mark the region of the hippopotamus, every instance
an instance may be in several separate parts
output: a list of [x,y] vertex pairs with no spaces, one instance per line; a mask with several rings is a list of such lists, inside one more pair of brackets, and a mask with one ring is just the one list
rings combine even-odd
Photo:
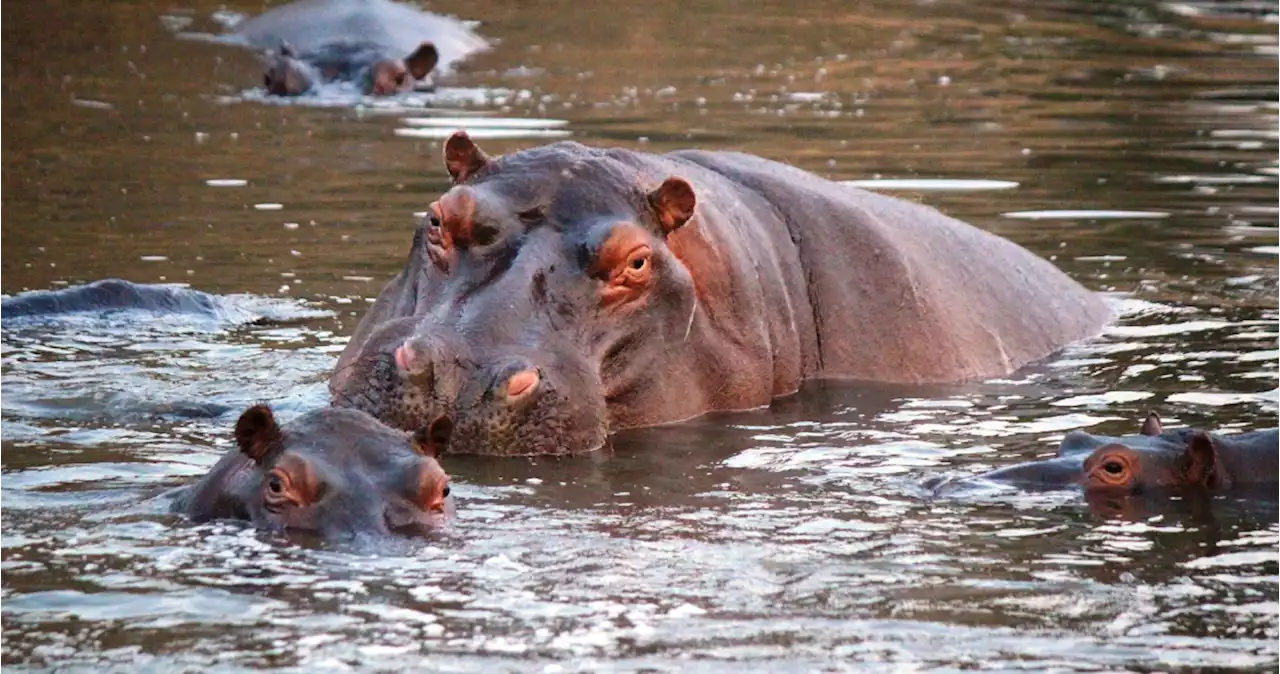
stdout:
[[351,337],[329,382],[334,405],[362,409],[389,424],[411,430],[447,417],[455,426],[450,452],[514,455],[575,453],[600,448],[612,431],[685,420],[705,413],[756,408],[796,391],[803,380],[822,377],[905,383],[944,382],[1004,375],[1099,331],[1112,314],[1103,300],[1048,262],[1014,243],[919,204],[843,185],[768,159],[740,153],[685,150],[661,155],[564,141],[491,158],[462,131],[444,145],[444,163],[454,185],[431,205],[417,228],[404,269],[386,285]]
[[328,539],[349,538],[358,534],[425,533],[444,523],[450,491],[449,479],[437,461],[452,429],[439,425],[410,434],[387,427],[363,412],[348,409],[324,408],[308,412],[286,424],[278,424],[269,405],[258,404],[246,409],[235,424],[235,444],[199,482],[180,491],[170,507],[198,522],[220,519],[248,520],[261,529],[318,534]]
[[995,484],[1039,491],[1078,487],[1086,492],[1136,493],[1155,492],[1186,487],[1220,490],[1280,482],[1280,430],[1270,429],[1227,435],[1222,435],[1192,428],[1165,430],[1158,415],[1153,412],[1144,420],[1139,434],[1115,437],[1095,435],[1082,431],[1073,431],[1064,437],[1054,458],[1009,466],[966,479],[940,481],[931,485],[937,495],[956,495],[969,489]]
[[257,49],[268,54],[263,80],[268,93],[293,97],[307,92],[319,84],[336,81],[356,83],[365,94],[388,95],[410,90],[427,82],[434,68],[446,68],[470,55],[488,48],[487,42],[459,20],[429,13],[388,0],[302,0],[275,8],[241,23],[218,41]]
[[57,290],[32,291],[0,300],[0,316],[6,319],[96,311],[129,310],[192,314],[214,317],[227,310],[216,296],[180,286],[159,284],[137,284],[121,279],[112,278]]

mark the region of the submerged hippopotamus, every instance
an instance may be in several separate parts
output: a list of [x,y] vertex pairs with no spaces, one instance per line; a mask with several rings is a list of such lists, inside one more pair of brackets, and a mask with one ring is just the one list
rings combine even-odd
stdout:
[[0,300],[0,316],[9,319],[74,313],[122,310],[137,310],[164,313],[183,313],[214,317],[228,310],[218,297],[176,285],[154,284],[136,284],[125,280],[112,278],[60,289],[32,291]]
[[275,8],[240,24],[219,40],[268,52],[263,84],[270,94],[290,96],[302,94],[325,82],[353,82],[366,94],[387,95],[410,90],[424,82],[435,67],[447,67],[473,53],[487,49],[487,42],[460,21],[387,0],[303,0]]
[[245,519],[264,529],[316,533],[332,539],[360,534],[425,533],[443,522],[450,490],[449,479],[436,459],[448,439],[449,428],[437,425],[429,435],[426,431],[411,435],[386,427],[368,415],[355,410],[327,408],[308,413],[283,426],[278,425],[269,406],[256,404],[243,413],[235,425],[236,448],[230,450],[200,482],[181,491],[170,508],[199,522],[217,519]]
[[687,150],[660,155],[562,142],[493,158],[458,131],[445,145],[445,164],[455,186],[434,202],[418,228],[404,270],[388,284],[358,326],[330,379],[333,404],[361,409],[396,427],[413,430],[445,418],[455,425],[450,451],[499,454],[555,454],[593,450],[619,429],[681,421],[710,411],[755,408],[795,391],[806,378],[832,377],[894,382],[938,382],[1003,375],[1099,331],[1111,314],[1100,298],[1020,246],[918,204],[832,182],[795,168],[746,154]]
[[952,496],[994,484],[1011,486],[1026,490],[1048,490],[1079,487],[1086,491],[1139,493],[1189,487],[1224,490],[1243,486],[1280,483],[1280,431],[1270,429],[1231,435],[1221,435],[1190,428],[1165,430],[1157,414],[1151,413],[1142,425],[1140,434],[1118,437],[1098,436],[1079,430],[1065,436],[1055,458],[1014,465],[969,478],[943,481],[930,485],[937,495]]

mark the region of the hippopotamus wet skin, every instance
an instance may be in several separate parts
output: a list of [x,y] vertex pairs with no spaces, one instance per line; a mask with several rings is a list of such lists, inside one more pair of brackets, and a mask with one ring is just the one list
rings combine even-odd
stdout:
[[330,381],[334,404],[361,408],[391,424],[411,430],[445,417],[456,423],[451,451],[505,454],[561,453],[591,450],[618,429],[679,421],[711,411],[759,407],[794,391],[806,377],[834,377],[893,382],[940,382],[1003,375],[1098,331],[1110,315],[1102,300],[1049,263],[1013,243],[920,205],[828,181],[792,167],[740,153],[684,151],[660,155],[562,142],[491,159],[460,131],[445,144],[446,165],[456,185],[433,204],[416,232],[406,267],[385,289],[357,328]]
[[82,312],[99,312],[131,309],[170,313],[186,313],[214,317],[224,310],[217,297],[191,289],[171,285],[149,284],[137,284],[120,279],[104,279],[87,284],[54,290],[33,291],[0,300],[0,315],[7,319],[46,316]]
[[951,496],[991,483],[1004,484],[1030,490],[1045,490],[1080,487],[1087,492],[1106,491],[1138,493],[1188,487],[1225,490],[1243,486],[1280,483],[1280,430],[1271,429],[1228,435],[1221,435],[1191,428],[1165,430],[1158,416],[1152,412],[1143,423],[1140,434],[1118,437],[1098,436],[1082,431],[1074,431],[1065,436],[1055,458],[1009,466],[970,478],[942,481],[931,486],[938,495]]
[[472,54],[487,49],[489,44],[459,20],[426,12],[409,5],[383,0],[301,0],[271,9],[240,24],[229,34],[217,38],[220,42],[245,46],[269,52],[263,83],[269,93],[290,96],[306,93],[318,84],[330,81],[347,81],[357,83],[366,94],[385,95],[411,90],[438,66],[444,68]]
[[430,436],[424,431],[413,436],[387,427],[360,411],[330,408],[310,412],[283,426],[278,425],[269,407],[257,404],[244,412],[235,426],[236,447],[228,452],[201,481],[179,492],[170,508],[199,522],[217,519],[245,519],[264,529],[318,533],[328,538],[347,537],[358,534],[424,533],[442,522],[449,494],[449,479],[435,459],[448,438],[448,428],[437,425]]

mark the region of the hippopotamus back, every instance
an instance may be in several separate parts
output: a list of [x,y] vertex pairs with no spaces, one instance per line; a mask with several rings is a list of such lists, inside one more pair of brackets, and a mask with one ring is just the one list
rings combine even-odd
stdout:
[[453,18],[427,13],[412,7],[384,0],[300,0],[271,10],[237,25],[228,40],[258,49],[275,50],[285,41],[302,54],[316,51],[328,45],[348,43],[378,48],[395,55],[410,54],[424,39],[433,42],[440,54],[439,68],[443,69],[473,53],[486,49],[489,45],[462,22]]

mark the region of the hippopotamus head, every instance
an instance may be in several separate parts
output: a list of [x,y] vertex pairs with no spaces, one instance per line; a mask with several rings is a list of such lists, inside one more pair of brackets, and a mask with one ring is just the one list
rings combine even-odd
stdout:
[[562,142],[498,159],[489,158],[461,131],[446,142],[445,164],[456,185],[432,204],[417,231],[407,268],[389,285],[353,337],[331,382],[334,404],[357,407],[401,428],[414,429],[448,418],[455,429],[448,451],[499,454],[550,454],[588,451],[603,445],[611,425],[644,426],[649,414],[672,418],[661,406],[687,403],[677,397],[656,395],[649,385],[651,379],[696,368],[677,347],[688,337],[697,303],[693,279],[669,248],[667,238],[694,215],[695,197],[692,186],[678,176],[656,175],[628,162],[632,155]]
[[383,49],[361,44],[340,43],[326,46],[314,52],[301,54],[287,42],[282,42],[278,51],[268,56],[263,78],[265,88],[270,95],[297,96],[308,92],[320,82],[352,78],[358,81],[364,93],[374,95],[390,95],[412,90],[418,82],[427,78],[439,60],[439,52],[432,42],[423,42],[410,54],[402,58],[388,56]]
[[383,58],[375,62],[368,71],[367,80],[364,84],[365,92],[374,95],[389,95],[412,90],[419,81],[425,80],[435,67],[439,59],[439,52],[432,42],[422,42],[414,52],[403,58]]
[[1063,439],[1057,456],[1050,459],[1013,465],[959,481],[942,481],[934,484],[935,493],[952,494],[972,486],[994,483],[1035,490],[1081,487],[1085,492],[1114,492],[1137,493],[1185,487],[1221,486],[1226,477],[1221,458],[1222,440],[1206,432],[1189,429],[1165,432],[1158,416],[1152,412],[1143,424],[1140,435],[1118,437],[1097,436],[1081,431],[1072,432]]
[[268,406],[261,404],[248,408],[235,425],[236,447],[208,475],[175,502],[174,509],[183,511],[198,521],[226,517],[249,520],[263,529],[320,534],[326,538],[347,537],[357,534],[423,533],[443,523],[450,491],[448,478],[436,459],[451,430],[441,425],[413,435],[389,428],[357,410],[328,408],[308,413],[281,427]]
[[319,77],[314,67],[298,57],[296,50],[288,42],[282,42],[277,53],[268,55],[263,77],[263,84],[268,94],[280,96],[298,96],[310,90]]

